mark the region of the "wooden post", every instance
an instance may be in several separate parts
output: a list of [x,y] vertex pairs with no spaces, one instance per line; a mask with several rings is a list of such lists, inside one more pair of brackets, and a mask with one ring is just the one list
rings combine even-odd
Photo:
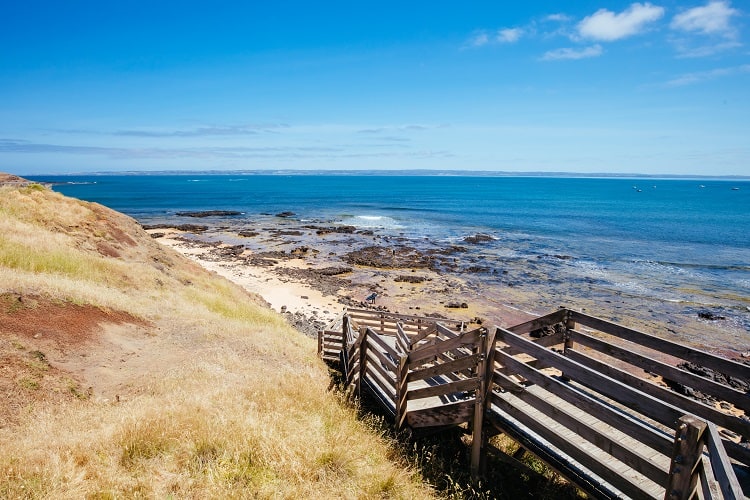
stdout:
[[322,358],[323,356],[323,344],[324,340],[325,330],[318,330],[317,346],[317,350],[318,356]]
[[481,334],[478,340],[479,344],[478,348],[479,356],[475,372],[480,379],[480,386],[475,394],[472,440],[471,463],[471,475],[472,479],[475,483],[479,480],[481,459],[483,440],[482,432],[483,426],[483,419],[485,406],[487,382],[486,378],[487,344],[487,330],[483,328]]
[[349,319],[348,315],[344,315],[342,321],[342,342],[344,349],[348,349],[351,339],[349,337]]
[[[493,328],[488,331],[488,335],[485,342],[486,347],[484,359],[483,384],[482,392],[483,394],[483,415],[487,414],[490,399],[494,384],[495,359],[496,339],[496,329]],[[486,453],[488,441],[487,433],[482,432],[482,434],[479,470],[480,474],[484,474],[486,466]]]
[[363,326],[361,332],[360,330],[361,341],[359,344],[359,377],[357,383],[357,396],[361,398],[361,391],[363,379],[365,377],[367,364],[367,336],[368,328]]
[[687,500],[692,498],[695,491],[698,478],[696,467],[700,465],[704,444],[704,433],[707,427],[706,422],[691,415],[685,415],[679,419],[673,447],[672,460],[670,467],[669,480],[665,494],[665,500]]
[[574,349],[574,343],[571,338],[570,331],[575,329],[576,325],[575,321],[572,317],[569,312],[567,312],[565,322],[566,330],[564,334],[564,340],[565,338],[564,347],[564,352],[567,352],[568,349]]
[[399,360],[398,371],[396,375],[396,415],[395,422],[397,430],[400,430],[406,420],[407,406],[407,400],[408,384],[407,380],[408,370],[408,353],[404,353]]

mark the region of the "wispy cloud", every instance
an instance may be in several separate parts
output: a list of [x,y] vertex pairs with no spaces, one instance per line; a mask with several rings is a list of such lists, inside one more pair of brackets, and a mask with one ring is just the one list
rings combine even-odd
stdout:
[[543,18],[544,21],[557,22],[567,22],[572,20],[572,18],[566,14],[562,13],[556,13],[554,14],[550,14]]
[[734,38],[737,32],[731,24],[731,19],[735,16],[739,15],[739,11],[731,7],[729,2],[723,1],[712,1],[704,6],[690,9],[675,16],[670,24],[671,29],[687,32],[698,33],[706,35],[718,35],[730,38]]
[[54,129],[49,131],[57,133],[75,135],[105,135],[148,138],[185,137],[189,138],[194,137],[228,136],[255,135],[263,133],[276,133],[279,129],[290,128],[285,124],[279,124],[272,123],[266,124],[211,126],[204,126],[184,129],[174,128],[154,128],[124,129],[112,131],[77,129]]
[[490,39],[489,34],[485,31],[477,31],[469,38],[465,44],[466,47],[481,47],[490,43]]
[[391,134],[403,132],[416,131],[423,131],[440,128],[444,128],[448,125],[432,125],[406,124],[408,125],[388,126],[360,129],[355,132],[362,134],[376,134],[387,133]]
[[515,27],[513,28],[503,28],[495,31],[483,30],[479,30],[473,33],[469,39],[465,44],[466,47],[480,47],[492,44],[507,44],[517,42],[526,32],[525,28]]
[[601,41],[612,41],[621,39],[641,33],[652,23],[663,17],[665,11],[663,7],[653,5],[648,3],[633,3],[625,10],[619,13],[615,13],[606,9],[601,9],[591,15],[584,18],[578,25],[578,32],[581,37]]
[[273,124],[268,125],[246,125],[224,126],[207,126],[190,129],[164,130],[156,129],[142,129],[120,130],[113,133],[112,135],[138,137],[198,137],[221,136],[255,135],[284,127],[283,125]]
[[737,41],[722,41],[715,43],[696,45],[692,42],[687,40],[673,40],[672,42],[678,53],[677,58],[698,58],[711,56],[723,52],[738,48],[743,46],[743,44]]
[[600,56],[603,52],[601,45],[597,44],[592,46],[580,48],[560,48],[546,52],[541,58],[541,60],[546,61],[569,60],[575,60],[596,57]]
[[750,73],[750,64],[745,64],[745,65],[723,68],[719,68],[707,71],[700,72],[686,73],[664,83],[664,86],[669,87],[677,87],[700,83],[730,76],[741,74],[746,74]]
[[524,30],[521,28],[515,27],[517,28],[505,28],[498,30],[496,38],[499,42],[504,43],[514,43],[518,41],[524,33]]
[[168,148],[116,147],[52,144],[5,138],[0,140],[0,153],[72,155],[77,156],[98,156],[118,160],[166,160],[170,159],[221,160],[266,159],[330,159],[353,158],[386,158],[393,157],[416,158],[451,157],[452,153],[448,151],[416,150],[403,143],[399,138],[392,141],[388,138],[384,139],[386,143],[361,145],[308,146],[246,147],[209,147]]

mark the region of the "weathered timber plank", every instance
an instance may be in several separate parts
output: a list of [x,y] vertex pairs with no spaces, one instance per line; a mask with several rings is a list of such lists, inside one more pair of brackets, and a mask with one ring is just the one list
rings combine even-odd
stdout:
[[389,371],[393,374],[395,374],[397,368],[395,362],[391,359],[384,353],[370,345],[367,350],[367,355],[371,357],[375,362],[379,362],[383,367],[385,371]]
[[443,363],[430,367],[412,371],[407,375],[407,381],[411,382],[412,381],[421,380],[462,370],[472,367],[476,367],[480,354],[474,354],[472,355]]
[[526,388],[517,382],[501,372],[496,370],[492,375],[492,382],[500,387],[504,390],[508,390],[514,392],[523,392]]
[[618,497],[613,487],[594,475],[591,471],[585,470],[558,449],[541,440],[521,422],[494,406],[488,414],[491,419],[488,420],[494,429],[509,436],[526,450],[530,452],[545,463],[548,467],[574,484],[581,490],[586,492],[589,497],[604,500],[611,500]]
[[440,323],[436,323],[436,330],[438,336],[442,336],[448,338],[453,338],[459,335],[460,333],[453,330],[447,327]]
[[580,312],[571,311],[571,318],[580,323],[603,332],[608,333],[650,348],[715,370],[727,375],[750,381],[750,366],[739,363],[679,344],[648,334],[621,326]]
[[620,403],[669,427],[673,426],[676,421],[684,414],[683,410],[636,389],[554,352],[538,346],[532,342],[509,332],[498,329],[498,337],[502,336],[503,341],[521,348],[536,358],[544,361],[547,366],[552,366],[562,371],[566,377],[576,381]]
[[506,328],[508,330],[514,333],[519,334],[529,333],[529,332],[565,321],[567,317],[568,311],[565,309],[560,309],[558,310],[543,316]]
[[409,315],[389,312],[375,311],[366,309],[350,308],[352,309],[347,309],[345,314],[350,315],[359,315],[380,318],[378,317],[384,316],[387,318],[392,318],[395,320],[400,320],[408,322],[420,322],[429,324],[436,322],[436,319],[423,316]]
[[480,336],[479,330],[474,330],[441,342],[437,344],[418,348],[411,351],[408,356],[410,365],[437,355],[437,354],[454,349],[458,347],[470,345],[475,346]]
[[737,407],[750,412],[750,397],[745,393],[719,383],[637,353],[622,347],[614,345],[584,333],[573,330],[570,335],[574,341],[603,353],[644,369],[658,374],[664,377],[709,394],[719,399],[733,404]]
[[[357,319],[356,317],[351,319],[360,328],[368,326],[379,331],[395,332],[399,323],[398,321],[392,320],[376,318],[361,318]],[[402,323],[405,331],[409,332],[410,335],[415,335],[422,330],[419,326],[408,323]]]
[[456,393],[472,391],[478,389],[480,385],[480,379],[477,377],[474,378],[427,387],[407,391],[407,399],[410,400],[422,399],[426,398],[452,395]]
[[595,416],[597,419],[608,422],[630,436],[659,452],[666,455],[672,452],[672,437],[638,419],[634,416],[626,414],[609,405],[607,405],[570,385],[536,370],[533,368],[501,351],[496,351],[496,359],[507,367],[510,372],[517,374],[547,390],[555,395]]
[[393,401],[388,398],[373,384],[371,380],[365,379],[363,382],[363,388],[366,390],[380,403],[380,407],[392,416],[395,416],[395,409],[393,406]]
[[707,445],[709,452],[711,467],[713,474],[718,482],[723,494],[724,499],[730,499],[734,500],[743,499],[745,496],[733,469],[731,462],[723,445],[716,427],[713,423],[708,422],[708,436]]
[[606,363],[592,358],[574,349],[568,349],[565,356],[596,371],[630,386],[672,405],[682,410],[682,413],[691,413],[714,422],[722,426],[732,430],[750,439],[750,423],[732,415],[727,414],[693,399],[657,385],[612,366]]
[[397,326],[396,340],[397,348],[401,348],[400,349],[402,353],[408,353],[411,348],[411,343],[403,328],[403,326],[399,323]]
[[473,415],[473,401],[463,401],[430,408],[408,411],[406,415],[408,425],[413,428],[453,425],[457,425],[469,421]]
[[582,440],[570,431],[565,432],[554,426],[554,422],[521,401],[511,393],[493,394],[493,403],[517,420],[522,422],[531,430],[569,456],[583,467],[603,478],[614,487],[631,497],[638,498],[650,497],[651,487],[644,487],[644,482],[630,474],[624,474],[622,469],[614,466],[619,463],[609,455],[600,451],[596,456],[584,446]]
[[423,328],[419,333],[412,337],[411,344],[413,345],[422,340],[432,335],[436,335],[437,331],[437,327],[436,323],[432,323],[427,326],[427,328]]
[[646,448],[642,445],[636,447],[631,439],[610,425],[596,426],[583,420],[582,415],[589,415],[581,410],[572,411],[570,404],[560,400],[538,386],[533,386],[516,396],[547,416],[615,458],[624,464],[658,484],[665,484],[668,477],[669,458],[662,456],[661,465],[657,465],[649,456],[643,456],[644,448],[652,452],[651,448]]
[[388,377],[377,363],[373,362],[374,363],[368,363],[365,368],[365,379],[376,386],[391,402],[391,403],[395,408],[396,390],[394,381]]
[[370,343],[370,347],[374,348],[378,347],[380,348],[394,359],[398,358],[398,354],[395,350],[394,347],[385,341],[376,331],[370,330],[370,334],[368,336],[368,342]]
[[732,441],[724,440],[723,444],[728,455],[733,459],[737,460],[737,461],[750,467],[750,450],[741,444]]

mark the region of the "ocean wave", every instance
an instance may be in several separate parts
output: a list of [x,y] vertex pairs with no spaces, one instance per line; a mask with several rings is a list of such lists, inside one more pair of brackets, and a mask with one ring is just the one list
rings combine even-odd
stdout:
[[366,214],[362,215],[355,215],[351,216],[344,221],[345,223],[353,225],[359,228],[372,229],[404,229],[406,226],[395,219],[387,216],[379,215],[373,215]]

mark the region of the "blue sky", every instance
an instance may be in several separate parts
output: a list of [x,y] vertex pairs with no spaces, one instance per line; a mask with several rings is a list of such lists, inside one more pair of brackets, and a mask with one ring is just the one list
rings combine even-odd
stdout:
[[0,170],[21,174],[138,170],[335,169],[425,169],[735,175],[750,175],[750,7],[740,1],[579,2],[350,2],[174,2],[40,1],[4,2],[0,12]]

